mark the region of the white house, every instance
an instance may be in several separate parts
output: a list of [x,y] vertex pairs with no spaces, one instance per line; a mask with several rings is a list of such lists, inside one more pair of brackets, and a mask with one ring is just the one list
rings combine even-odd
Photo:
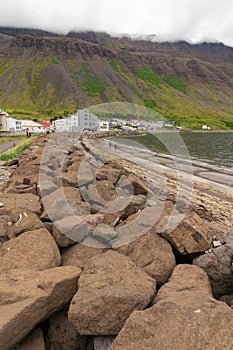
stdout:
[[76,114],[67,117],[62,119],[57,119],[55,122],[55,128],[56,132],[66,131],[73,132],[81,132],[87,130],[94,131],[98,129],[98,117],[92,113],[87,109],[83,110],[78,110]]
[[102,132],[106,131],[109,131],[110,127],[110,123],[111,122],[107,121],[100,120],[98,123],[98,127],[99,131],[104,131]]
[[25,130],[28,129],[30,133],[43,133],[44,129],[42,125],[38,123],[31,120],[21,120],[21,126],[23,131],[27,131]]
[[22,121],[20,120],[15,119],[10,117],[8,117],[7,120],[7,126],[8,130],[6,131],[13,132],[22,132],[23,128],[22,130]]

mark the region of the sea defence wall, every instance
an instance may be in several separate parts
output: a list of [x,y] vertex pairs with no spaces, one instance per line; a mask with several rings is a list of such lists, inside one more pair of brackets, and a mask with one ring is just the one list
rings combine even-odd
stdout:
[[[1,271],[0,296],[0,349],[68,349],[91,350],[206,349],[233,349],[232,331],[233,327],[233,282],[232,267],[233,243],[230,226],[225,225],[219,218],[215,220],[203,203],[203,208],[191,205],[184,213],[182,206],[176,208],[176,197],[156,196],[156,188],[152,186],[144,174],[131,164],[126,166],[118,160],[98,151],[93,145],[94,133],[66,143],[60,138],[38,137],[19,159],[5,165],[11,170],[10,176],[3,186],[0,203],[0,267]],[[171,215],[180,218],[173,230],[168,229],[168,222]]]

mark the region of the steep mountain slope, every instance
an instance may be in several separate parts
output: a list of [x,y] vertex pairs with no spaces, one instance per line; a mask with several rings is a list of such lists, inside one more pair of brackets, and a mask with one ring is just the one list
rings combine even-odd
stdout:
[[143,40],[132,40],[126,37],[120,38],[112,38],[108,34],[88,32],[84,33],[70,33],[65,37],[37,30],[0,28],[0,107],[10,110],[13,115],[34,116],[52,116],[56,113],[61,114],[98,103],[122,101],[138,103],[154,109],[171,120],[175,120],[186,127],[200,127],[204,122],[216,128],[233,127],[233,48],[227,47],[222,44],[214,44],[204,43],[197,45],[191,45],[185,42],[167,43],[161,43]]

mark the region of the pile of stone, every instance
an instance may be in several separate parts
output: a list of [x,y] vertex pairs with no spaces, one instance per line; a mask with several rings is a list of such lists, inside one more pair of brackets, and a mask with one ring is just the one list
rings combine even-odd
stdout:
[[87,154],[80,142],[67,149],[56,140],[52,142],[40,136],[23,154],[5,186],[1,199],[0,216],[0,349],[75,350],[100,350],[197,349],[233,349],[233,312],[231,308],[233,289],[232,266],[233,242],[227,232],[219,230],[217,224],[209,221],[190,210],[173,231],[168,231],[166,223],[175,206],[172,201],[152,201],[153,197],[145,180],[112,162],[101,162]]

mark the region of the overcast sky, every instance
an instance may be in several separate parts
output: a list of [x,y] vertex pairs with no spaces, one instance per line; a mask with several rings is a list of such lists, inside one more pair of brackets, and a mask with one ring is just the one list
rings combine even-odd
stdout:
[[15,26],[37,28],[55,31],[62,33],[66,33],[71,30],[89,30],[106,31],[110,33],[149,34],[157,34],[159,38],[171,40],[185,39],[195,42],[204,40],[213,41],[220,41],[226,44],[233,46],[233,0],[117,0],[4,0],[0,0],[0,26]]

